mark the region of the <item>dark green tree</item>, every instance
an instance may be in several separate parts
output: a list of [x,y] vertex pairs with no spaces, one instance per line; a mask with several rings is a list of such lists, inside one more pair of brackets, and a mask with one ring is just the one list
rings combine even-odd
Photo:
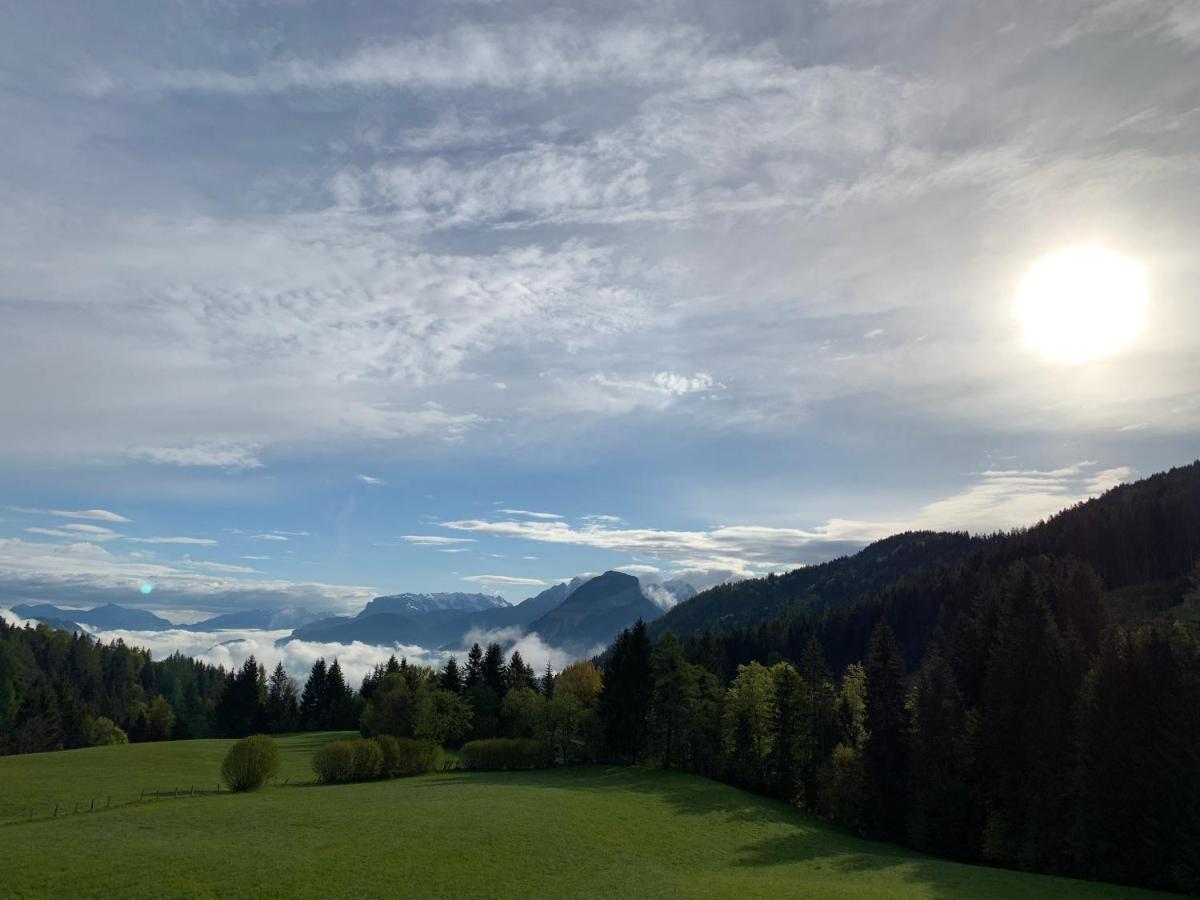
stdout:
[[448,691],[457,695],[462,693],[463,688],[462,677],[458,665],[456,657],[451,655],[448,659],[440,674],[440,685],[442,689]]
[[866,833],[872,836],[892,840],[903,840],[906,819],[905,786],[908,723],[905,709],[904,664],[891,627],[882,617],[872,631],[869,653],[865,666],[866,680],[865,717],[867,734],[864,753],[866,783],[864,821]]

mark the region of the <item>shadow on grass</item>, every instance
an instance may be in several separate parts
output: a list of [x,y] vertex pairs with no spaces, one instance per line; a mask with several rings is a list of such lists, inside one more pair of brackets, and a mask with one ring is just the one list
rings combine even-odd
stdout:
[[[420,781],[419,788],[432,790],[459,785],[489,785],[563,791],[598,792],[619,791],[652,797],[681,815],[705,817],[728,829],[734,868],[756,868],[805,864],[807,869],[851,875],[873,873],[883,878],[863,893],[883,892],[887,883],[912,885],[931,898],[994,897],[1103,897],[1162,896],[1088,882],[1047,877],[933,858],[897,845],[862,839],[834,824],[775,799],[755,795],[726,784],[692,774],[640,768],[582,765],[555,769],[518,772],[470,772]],[[739,844],[738,824],[770,825],[771,835],[743,844]]]

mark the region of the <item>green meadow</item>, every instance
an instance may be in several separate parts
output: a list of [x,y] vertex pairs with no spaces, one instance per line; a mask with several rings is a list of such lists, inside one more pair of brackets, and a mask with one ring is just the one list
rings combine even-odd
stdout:
[[[1148,892],[940,861],[891,845],[863,841],[789,806],[695,776],[652,770],[586,766],[521,773],[444,772],[414,778],[337,786],[312,786],[308,762],[314,749],[337,733],[291,735],[280,739],[283,760],[276,786],[249,795],[216,794],[219,763],[230,741],[198,741],[132,745],[0,758],[0,836],[5,852],[0,894],[16,897],[69,896],[331,897],[344,896],[501,897],[1127,898],[1156,896]],[[113,807],[74,814],[75,802],[106,804],[111,794]],[[141,790],[162,791],[172,795],[139,801]],[[58,818],[46,811],[58,802]]]

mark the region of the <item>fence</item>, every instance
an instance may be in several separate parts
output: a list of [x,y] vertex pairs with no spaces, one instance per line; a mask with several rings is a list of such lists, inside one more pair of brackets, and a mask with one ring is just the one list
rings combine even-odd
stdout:
[[[29,806],[23,815],[0,820],[0,826],[17,824],[40,820],[90,814],[150,802],[231,793],[230,789],[218,783],[212,788],[190,784],[186,787],[180,786],[164,790],[142,789],[136,798],[114,801],[114,795],[106,794],[80,801],[50,802]],[[270,780],[270,786],[298,786],[313,782],[292,782],[289,776],[279,783],[277,779]]]

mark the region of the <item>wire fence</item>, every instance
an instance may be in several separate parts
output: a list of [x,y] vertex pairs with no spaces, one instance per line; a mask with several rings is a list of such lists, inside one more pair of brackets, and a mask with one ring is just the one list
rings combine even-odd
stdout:
[[[19,816],[11,813],[0,821],[0,826],[10,825],[90,814],[147,803],[233,793],[230,789],[220,783],[209,785],[188,784],[166,789],[142,789],[136,797],[121,796],[110,794],[98,794],[85,800],[45,802],[28,805]],[[281,787],[305,786],[317,783],[313,781],[294,780],[288,777],[281,782],[272,778],[268,786]]]

